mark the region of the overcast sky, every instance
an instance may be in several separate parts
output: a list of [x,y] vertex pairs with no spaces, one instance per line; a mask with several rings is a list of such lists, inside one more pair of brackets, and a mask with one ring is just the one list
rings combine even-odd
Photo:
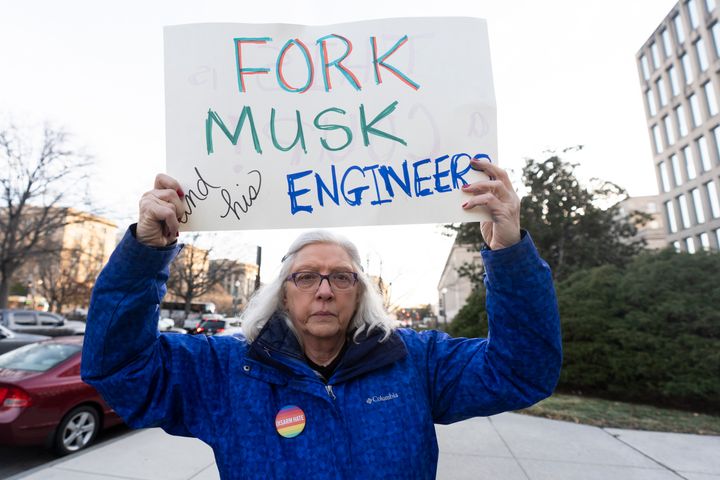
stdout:
[[[527,157],[543,158],[544,152],[582,144],[586,149],[567,158],[579,164],[582,178],[598,177],[616,182],[635,195],[657,194],[657,189],[635,61],[636,53],[676,2],[669,0],[612,0],[597,2],[563,0],[498,2],[489,0],[428,2],[369,0],[362,2],[283,1],[249,2],[210,0],[204,2],[129,0],[123,2],[26,0],[2,2],[0,13],[0,125],[10,121],[29,127],[49,121],[68,130],[97,160],[92,192],[96,203],[123,228],[133,220],[140,195],[151,187],[155,174],[163,170],[165,159],[162,26],[198,22],[228,22],[326,24],[387,17],[416,16],[473,16],[488,20],[498,115],[499,164],[517,172]],[[437,225],[352,228],[339,230],[356,241],[373,274],[380,273],[393,284],[394,301],[404,306],[437,302],[436,287],[452,241]],[[264,246],[263,275],[266,280],[276,271],[284,250],[297,231],[238,232],[224,238],[227,252],[253,261],[255,244]]]

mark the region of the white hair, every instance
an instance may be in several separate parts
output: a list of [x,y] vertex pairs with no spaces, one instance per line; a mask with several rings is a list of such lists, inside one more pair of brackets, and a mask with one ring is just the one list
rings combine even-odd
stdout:
[[348,328],[355,331],[354,340],[363,332],[367,334],[377,328],[384,332],[381,341],[385,341],[396,327],[394,322],[385,310],[380,293],[367,274],[362,271],[360,255],[355,245],[345,237],[325,230],[314,230],[302,234],[292,243],[283,259],[279,275],[271,282],[263,286],[253,295],[241,316],[243,332],[249,343],[254,341],[271,316],[276,312],[284,316],[286,322],[302,346],[302,340],[295,329],[284,306],[284,299],[286,279],[290,274],[297,253],[307,245],[322,243],[337,245],[344,249],[349,256],[358,278],[358,305]]

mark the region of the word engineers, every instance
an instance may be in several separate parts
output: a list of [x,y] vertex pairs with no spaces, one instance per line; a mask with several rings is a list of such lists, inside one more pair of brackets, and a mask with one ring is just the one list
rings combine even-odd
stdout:
[[[416,161],[409,165],[407,159],[399,166],[376,164],[364,167],[352,165],[339,172],[335,165],[331,165],[328,171],[324,175],[309,169],[286,175],[291,215],[303,212],[311,214],[316,206],[323,207],[331,202],[337,206],[342,204],[355,207],[365,204],[376,206],[390,203],[395,199],[396,193],[407,198],[422,197],[450,192],[469,183],[465,178],[471,168],[470,159],[474,157],[466,153],[459,153],[451,155],[444,155],[433,159],[427,158]],[[489,158],[484,154],[478,154],[473,158]]]

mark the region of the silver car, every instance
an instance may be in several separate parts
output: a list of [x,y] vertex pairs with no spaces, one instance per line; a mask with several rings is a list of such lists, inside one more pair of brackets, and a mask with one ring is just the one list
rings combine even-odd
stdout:
[[0,324],[0,354],[2,354],[28,344],[50,339],[51,337],[42,335],[28,334],[14,332]]

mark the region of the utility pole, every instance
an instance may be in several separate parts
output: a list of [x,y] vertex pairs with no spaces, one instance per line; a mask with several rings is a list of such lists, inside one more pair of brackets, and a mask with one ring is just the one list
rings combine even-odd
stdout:
[[256,263],[258,268],[257,273],[255,279],[255,291],[257,291],[260,287],[261,282],[260,277],[260,272],[262,256],[262,247],[258,245],[257,247],[256,254]]

